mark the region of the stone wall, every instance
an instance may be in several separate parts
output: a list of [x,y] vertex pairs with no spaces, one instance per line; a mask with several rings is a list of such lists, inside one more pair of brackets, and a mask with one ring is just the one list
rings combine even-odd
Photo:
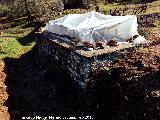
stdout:
[[52,34],[47,32],[43,32],[38,34],[37,35],[37,41],[38,54],[41,56],[40,59],[46,59],[51,58],[51,64],[54,63],[62,69],[65,69],[69,74],[71,78],[72,79],[82,87],[84,87],[86,86],[88,82],[92,80],[92,76],[91,75],[94,70],[104,67],[106,64],[110,64],[111,63],[115,60],[119,58],[120,56],[132,51],[137,47],[133,45],[129,47],[122,48],[118,50],[115,49],[115,50],[111,52],[107,52],[102,54],[94,55],[87,56],[82,54],[71,45],[70,44],[63,41]]

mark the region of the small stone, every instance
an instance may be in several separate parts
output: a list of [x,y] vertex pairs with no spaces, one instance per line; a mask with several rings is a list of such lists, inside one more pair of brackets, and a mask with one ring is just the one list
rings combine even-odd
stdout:
[[72,43],[73,41],[75,45],[76,45],[81,41],[78,39],[72,39]]
[[127,38],[126,42],[132,43],[133,41],[132,37],[128,39]]
[[82,42],[85,46],[89,46],[90,44],[91,43],[84,41],[86,42]]
[[108,41],[107,44],[108,45],[111,47],[113,47],[117,46],[117,39],[116,38],[112,38],[112,40]]
[[125,97],[125,100],[128,101],[129,101],[129,99],[126,95]]
[[160,97],[160,90],[156,90],[158,91],[152,91],[151,94],[153,97]]
[[138,37],[140,36],[138,35],[134,35],[133,38],[133,40],[137,38]]
[[105,43],[104,43],[100,41],[99,41],[95,43],[97,48],[98,46],[100,49],[104,49]]

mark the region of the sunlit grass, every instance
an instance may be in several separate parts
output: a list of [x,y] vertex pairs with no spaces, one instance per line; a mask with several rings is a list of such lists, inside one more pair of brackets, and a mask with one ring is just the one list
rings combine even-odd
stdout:
[[144,14],[156,13],[160,13],[160,0],[155,1],[150,3],[148,3],[148,8],[146,13]]
[[[11,57],[15,58],[20,57],[20,56],[28,51],[34,46],[35,42],[33,42],[28,45],[24,46],[20,44],[18,40],[23,37],[27,35],[31,32],[32,28],[23,28],[24,24],[22,25],[20,25],[13,28],[9,28],[2,31],[1,30],[0,45],[0,59],[7,57],[8,57],[12,58]],[[32,38],[28,38],[28,40],[30,39]]]
[[[1,58],[10,57],[18,57],[30,50],[33,46],[34,46],[35,42],[31,42],[30,44],[26,45],[25,46],[20,44],[19,39],[29,34],[32,30],[32,28],[26,28],[24,27],[25,25],[23,21],[21,20],[23,22],[14,22],[10,23],[0,24],[0,28],[4,28],[2,29],[4,30],[0,29],[1,36],[0,39],[0,60]],[[100,11],[101,11],[106,14],[108,14],[111,8],[111,10],[113,10],[117,8],[118,9],[122,9],[126,6],[117,3],[113,3],[105,5],[104,4],[103,2],[100,2]],[[160,13],[160,0],[155,1],[150,3],[147,3],[148,7],[146,13],[139,13],[141,14]],[[154,23],[157,27],[149,28],[145,28],[141,30],[146,36],[145,36],[146,38],[150,38],[151,34],[149,34],[154,32],[152,31],[158,31],[156,30],[160,28],[160,22],[159,20]],[[129,14],[133,14],[133,10],[134,10],[140,6],[142,6],[139,4],[127,4],[128,9],[129,8],[126,13]],[[71,13],[79,13],[82,11],[80,10],[70,10],[62,12],[60,16]],[[8,8],[5,6],[0,6],[1,8],[0,10],[2,11],[6,11]],[[32,38],[26,38],[29,40]]]
[[[118,9],[124,9],[127,5],[127,8],[130,8],[127,10],[127,14],[134,14],[134,12],[132,12],[137,10],[135,9],[137,9],[143,4],[126,4],[126,6],[122,4],[114,3],[109,4],[105,5],[104,5],[102,1],[99,6],[100,6],[100,9],[103,13],[108,14],[111,8],[111,10],[113,10],[117,8]],[[160,0],[155,1],[150,3],[147,3],[148,7],[145,13],[138,13],[141,14],[147,14],[156,13],[160,13]]]

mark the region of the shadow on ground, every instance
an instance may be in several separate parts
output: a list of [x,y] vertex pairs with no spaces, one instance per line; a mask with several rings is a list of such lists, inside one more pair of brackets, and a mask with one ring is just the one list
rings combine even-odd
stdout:
[[83,90],[75,86],[70,79],[69,75],[63,70],[59,69],[59,67],[55,67],[51,62],[46,60],[42,64],[36,54],[36,46],[31,51],[23,55],[19,59],[9,58],[5,58],[5,72],[7,76],[5,82],[9,96],[5,104],[8,108],[9,113],[12,120],[21,120],[23,116],[28,116],[30,117],[39,116],[43,117],[48,116],[81,116],[90,115],[97,119],[122,120],[158,120],[160,115],[160,103],[158,93],[156,92],[160,90],[160,71],[155,72],[144,76],[137,81],[132,80],[128,81],[125,81],[121,74],[126,73],[125,69],[119,68],[113,70],[110,74],[106,73],[100,73],[95,77],[96,83],[94,88],[90,88]]
[[81,116],[85,115],[85,105],[83,99],[80,99],[81,90],[78,88],[73,87],[69,78],[67,74],[63,71],[58,69],[53,66],[47,66],[50,68],[47,68],[42,64],[39,63],[39,61],[36,56],[35,52],[35,48],[33,48],[33,50],[21,56],[20,58],[16,59],[10,58],[6,58],[4,59],[5,63],[5,72],[7,75],[5,82],[7,86],[7,91],[9,95],[9,97],[5,104],[8,108],[9,113],[11,117],[11,120],[21,120],[23,116],[42,116],[40,117],[49,116]]
[[127,72],[125,68],[117,67],[119,68],[115,68],[109,73],[103,72],[98,74],[97,79],[96,85],[95,89],[93,93],[94,97],[97,98],[96,101],[99,106],[99,108],[96,113],[98,118],[113,120],[159,120],[160,116],[160,71],[154,71],[141,77],[137,80],[134,79],[126,80],[122,75],[126,73]]
[[34,30],[30,32],[30,33],[23,37],[19,38],[18,37],[18,42],[23,46],[25,46],[30,45],[33,41],[34,43],[35,37],[34,33],[35,31]]

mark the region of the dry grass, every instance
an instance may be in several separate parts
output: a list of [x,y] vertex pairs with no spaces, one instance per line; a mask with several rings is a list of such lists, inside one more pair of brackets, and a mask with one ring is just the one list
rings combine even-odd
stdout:
[[[127,8],[130,8],[125,12],[128,14],[134,14],[133,11],[135,11],[141,6],[143,5],[141,4],[126,4],[126,6],[125,5],[121,5],[117,3],[115,3],[104,5],[101,1],[100,5],[100,9],[103,13],[108,14],[111,8],[111,10],[113,10],[117,8],[118,9],[123,9],[127,6]],[[148,7],[146,12],[144,13],[139,13],[142,14],[147,14],[156,13],[160,13],[160,0],[155,1],[150,3],[147,3]]]

